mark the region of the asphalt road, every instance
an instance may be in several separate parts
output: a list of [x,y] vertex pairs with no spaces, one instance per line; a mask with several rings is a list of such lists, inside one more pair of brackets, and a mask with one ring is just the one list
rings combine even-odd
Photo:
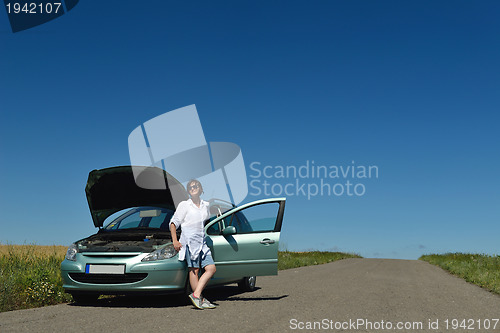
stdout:
[[[229,332],[276,332],[307,331],[356,332],[380,332],[384,331],[413,332],[500,332],[500,322],[495,325],[494,319],[500,319],[500,297],[450,275],[441,269],[421,261],[378,259],[348,259],[328,264],[280,271],[278,276],[256,278],[258,289],[253,292],[242,293],[233,285],[207,290],[205,295],[219,306],[212,310],[197,310],[179,297],[131,298],[122,297],[99,300],[95,306],[78,306],[70,303],[41,308],[0,313],[0,332],[182,332]],[[490,329],[483,328],[490,323]],[[467,330],[459,325],[464,324]],[[455,323],[458,329],[453,329]]]

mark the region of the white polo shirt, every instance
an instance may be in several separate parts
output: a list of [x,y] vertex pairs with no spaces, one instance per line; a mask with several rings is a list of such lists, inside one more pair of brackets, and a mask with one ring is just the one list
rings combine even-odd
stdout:
[[202,200],[200,202],[200,207],[196,206],[190,198],[188,200],[180,202],[174,214],[171,219],[170,224],[174,224],[176,228],[182,227],[182,232],[179,241],[182,245],[182,246],[179,252],[179,261],[185,260],[186,245],[188,245],[192,260],[196,259],[202,250],[205,257],[207,253],[210,253],[210,249],[206,244],[204,234],[204,222],[209,216],[209,202]]

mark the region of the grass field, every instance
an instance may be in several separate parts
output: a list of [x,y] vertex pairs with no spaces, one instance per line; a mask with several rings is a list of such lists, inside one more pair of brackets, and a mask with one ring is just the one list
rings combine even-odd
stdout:
[[[63,260],[67,249],[66,246],[15,245],[0,245],[0,312],[44,306],[72,301],[71,295],[64,293],[60,271],[60,264]],[[285,251],[279,253],[279,270],[303,266],[322,264],[346,258],[360,257],[356,255],[334,252],[293,252]]]
[[69,294],[65,294],[62,285],[62,281],[59,270],[60,264],[64,258],[67,247],[63,246],[12,245],[0,245],[0,312],[5,311],[37,307],[71,301],[72,299]]
[[440,267],[448,271],[452,274],[462,278],[469,282],[477,285],[495,293],[500,294],[500,256],[493,256],[476,254],[460,253],[448,253],[440,255],[437,254],[423,255],[419,259]]
[[281,270],[304,266],[323,264],[343,259],[352,258],[361,258],[359,255],[346,253],[336,252],[322,252],[318,251],[304,252],[297,252],[283,251],[278,253],[278,269]]

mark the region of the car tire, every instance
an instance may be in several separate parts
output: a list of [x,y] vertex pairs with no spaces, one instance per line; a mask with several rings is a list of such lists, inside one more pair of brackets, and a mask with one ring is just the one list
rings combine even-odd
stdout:
[[75,303],[80,304],[92,304],[96,302],[100,295],[98,294],[72,294],[73,299]]
[[238,283],[240,290],[245,291],[254,291],[256,287],[256,276],[249,276],[251,277],[246,277],[244,278],[239,282]]

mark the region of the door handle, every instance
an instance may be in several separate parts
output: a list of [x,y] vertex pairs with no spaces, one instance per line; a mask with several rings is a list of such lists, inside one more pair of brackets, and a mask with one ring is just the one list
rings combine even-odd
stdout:
[[275,241],[268,238],[266,238],[261,241],[259,242],[262,244],[274,244],[275,242]]

